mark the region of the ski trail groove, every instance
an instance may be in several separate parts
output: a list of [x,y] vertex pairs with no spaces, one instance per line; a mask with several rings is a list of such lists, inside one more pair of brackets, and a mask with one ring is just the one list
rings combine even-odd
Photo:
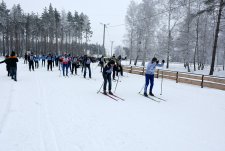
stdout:
[[61,151],[58,141],[56,137],[56,131],[54,125],[50,119],[49,116],[47,105],[45,102],[46,100],[45,88],[42,86],[45,86],[41,84],[41,80],[38,79],[41,77],[37,77],[35,74],[35,77],[37,85],[39,95],[40,99],[40,109],[39,113],[40,129],[42,140],[45,146],[45,151],[50,151],[48,150],[57,151]]
[[5,124],[7,120],[10,113],[11,106],[12,102],[13,94],[13,87],[14,89],[13,84],[11,84],[10,92],[12,92],[11,96],[9,93],[9,99],[7,100],[9,100],[6,107],[6,110],[0,122],[0,134],[1,134]]

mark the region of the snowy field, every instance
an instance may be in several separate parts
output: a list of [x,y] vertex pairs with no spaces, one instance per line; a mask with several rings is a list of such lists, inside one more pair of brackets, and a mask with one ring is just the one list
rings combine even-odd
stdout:
[[[225,91],[206,88],[201,89],[200,87],[186,84],[177,84],[173,81],[169,80],[163,80],[163,94],[160,96],[160,89],[161,79],[155,79],[154,94],[165,99],[167,101],[155,102],[138,94],[144,83],[144,77],[125,73],[125,77],[120,77],[116,94],[126,100],[124,101],[116,101],[106,96],[96,93],[103,82],[99,67],[92,63],[93,79],[87,80],[82,77],[80,69],[78,69],[79,76],[69,76],[69,78],[62,77],[57,67],[52,71],[47,72],[46,68],[41,67],[34,72],[30,72],[22,60],[18,64],[18,81],[14,82],[10,78],[6,76],[5,64],[0,65],[0,130],[0,151],[225,151]],[[115,87],[116,82],[113,82],[113,92]]]

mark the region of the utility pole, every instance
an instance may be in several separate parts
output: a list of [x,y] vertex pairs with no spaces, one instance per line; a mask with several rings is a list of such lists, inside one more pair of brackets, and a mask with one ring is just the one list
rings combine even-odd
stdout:
[[110,24],[106,24],[100,23],[101,24],[104,26],[103,35],[103,50],[105,50],[105,30],[107,26],[108,25]]
[[114,41],[111,41],[111,56],[112,58],[112,53],[113,45]]
[[105,32],[106,24],[104,24],[103,39],[103,49],[105,49],[105,46],[104,48],[105,44]]

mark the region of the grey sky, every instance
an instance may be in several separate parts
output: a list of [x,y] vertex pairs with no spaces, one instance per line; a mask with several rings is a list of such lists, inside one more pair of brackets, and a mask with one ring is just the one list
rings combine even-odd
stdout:
[[[5,0],[6,3],[8,8],[10,8],[15,4],[21,4],[21,6],[26,13],[31,12],[31,11],[40,13],[43,12],[43,7],[48,7],[51,2],[53,6],[53,7],[58,9],[59,11],[63,10],[70,11],[74,12],[74,10],[78,11],[79,13],[83,12],[84,14],[88,15],[91,21],[91,26],[94,33],[92,39],[91,37],[91,42],[93,43],[97,43],[102,44],[103,42],[103,26],[99,23],[109,23],[111,27],[112,26],[125,23],[125,17],[128,6],[131,0]],[[114,41],[114,46],[116,46],[122,44],[123,37],[125,33],[125,26],[119,26],[112,28],[108,28],[106,34],[105,46],[107,50],[111,50],[111,42],[109,41]],[[136,0],[135,1],[139,2],[142,0]]]

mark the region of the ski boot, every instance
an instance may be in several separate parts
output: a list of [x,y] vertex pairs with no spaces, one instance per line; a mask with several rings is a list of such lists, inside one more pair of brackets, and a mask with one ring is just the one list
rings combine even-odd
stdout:
[[110,90],[109,93],[110,95],[114,95],[113,94]]
[[151,91],[149,94],[150,96],[154,96],[154,95]]
[[147,97],[148,97],[147,93],[145,91],[144,96]]

